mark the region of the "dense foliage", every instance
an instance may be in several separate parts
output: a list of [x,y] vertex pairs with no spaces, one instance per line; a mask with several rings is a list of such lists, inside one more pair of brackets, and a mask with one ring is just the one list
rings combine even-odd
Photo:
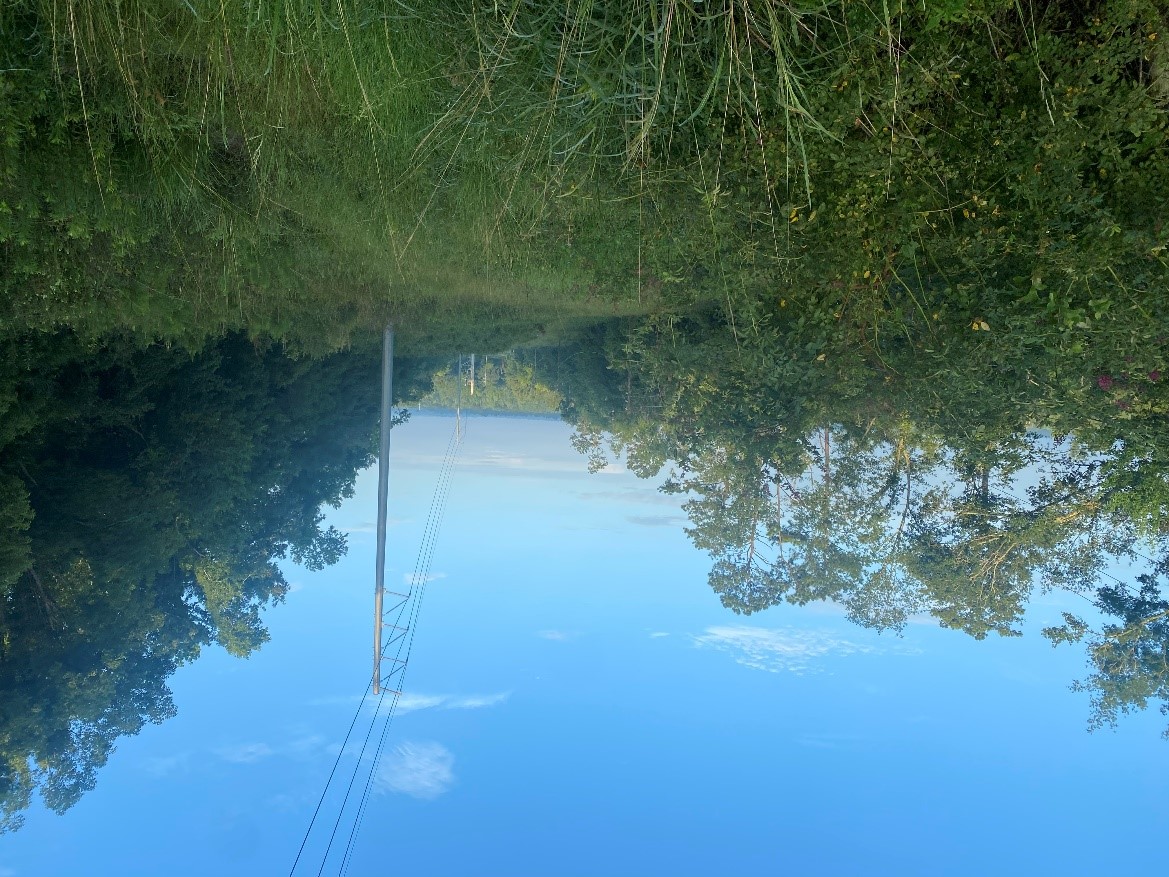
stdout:
[[[835,600],[859,625],[897,629],[918,612],[975,637],[1016,634],[1032,594],[1055,587],[1086,595],[1104,612],[1140,622],[1139,609],[1118,610],[1118,599],[1141,592],[1143,601],[1154,607],[1169,552],[1169,394],[1158,369],[1142,374],[1084,376],[1081,355],[1049,352],[1027,370],[1003,371],[983,351],[983,334],[970,332],[951,354],[966,367],[947,369],[907,348],[901,357],[852,356],[845,365],[816,353],[799,330],[735,340],[732,325],[715,317],[611,329],[571,352],[581,377],[566,383],[562,411],[577,427],[574,442],[596,470],[617,453],[642,477],[666,474],[664,490],[684,495],[692,541],[712,556],[711,585],[728,608],[748,614],[777,604]],[[1124,686],[1106,671],[1092,677],[1097,689],[1118,688],[1097,698],[1097,719],[1103,722],[1165,690],[1164,662],[1150,660],[1141,684]],[[1118,558],[1151,568],[1143,583],[1115,582],[1108,571]],[[1163,624],[1124,632],[1163,657]],[[1095,647],[1097,665],[1113,652]]]
[[1152,336],[1130,328],[1166,272],[1163,194],[1168,188],[1166,14],[1156,0],[944,0],[891,4],[639,0],[632,2],[397,4],[349,0],[327,7],[274,4],[156,4],[107,0],[83,8],[22,0],[0,14],[0,264],[4,265],[1,320],[28,326],[83,325],[180,336],[232,327],[295,336],[323,308],[330,341],[390,312],[425,331],[470,317],[528,327],[552,315],[721,301],[740,336],[788,320],[844,325],[876,350],[902,332],[922,339],[985,323],[993,337],[1011,333],[1000,357],[1018,367],[1037,351],[1076,346],[1098,359],[1101,346],[1122,350],[1146,368]]
[[[276,346],[257,346],[236,335],[193,353],[159,346],[141,347],[125,336],[92,347],[67,334],[10,339],[0,347],[0,468],[3,565],[0,569],[0,805],[4,827],[17,826],[36,786],[49,807],[61,812],[92,786],[118,737],[174,714],[165,679],[212,642],[243,658],[267,639],[259,612],[288,592],[278,561],[286,558],[315,569],[334,562],[345,550],[345,535],[322,525],[321,507],[351,495],[356,472],[371,462],[376,448],[380,364],[378,347],[319,359],[292,359]],[[422,389],[407,371],[398,382],[407,393]]]

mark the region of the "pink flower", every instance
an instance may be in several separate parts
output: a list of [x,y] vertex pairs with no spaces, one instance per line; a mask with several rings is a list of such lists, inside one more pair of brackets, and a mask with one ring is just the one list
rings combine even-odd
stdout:
[[1112,377],[1108,375],[1102,375],[1098,377],[1096,382],[1098,387],[1102,390],[1107,391],[1111,389],[1114,382]]
[[1160,381],[1161,374],[1159,370],[1153,370],[1148,373],[1148,377],[1150,381],[1155,382]]

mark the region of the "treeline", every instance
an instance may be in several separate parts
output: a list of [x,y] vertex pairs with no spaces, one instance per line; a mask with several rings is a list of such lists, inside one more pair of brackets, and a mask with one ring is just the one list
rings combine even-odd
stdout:
[[[287,559],[315,570],[334,562],[346,551],[345,535],[323,524],[322,505],[336,505],[352,494],[356,473],[372,462],[376,453],[380,391],[380,346],[376,337],[345,353],[315,358],[289,355],[279,344],[232,335],[190,351],[118,335],[96,343],[63,331],[0,340],[0,823],[2,829],[17,827],[37,787],[48,807],[62,813],[91,787],[118,738],[175,712],[165,680],[212,643],[242,658],[267,641],[261,612],[289,590],[278,563]],[[396,368],[396,386],[407,396],[425,392],[435,361],[403,359]]]
[[541,357],[555,359],[559,352],[554,348],[529,348],[493,355],[457,356],[450,366],[436,372],[431,379],[431,390],[416,401],[423,406],[445,408],[460,408],[494,411],[550,414],[558,410],[562,398],[556,390],[536,380],[537,364]]
[[[617,453],[641,477],[667,476],[663,489],[684,496],[691,540],[711,555],[710,584],[728,608],[746,614],[777,605],[829,600],[840,604],[854,622],[879,629],[897,629],[918,612],[974,637],[1017,634],[1028,602],[1036,592],[1056,587],[1085,595],[1112,621],[1103,625],[1071,616],[1050,634],[1054,640],[1089,639],[1096,724],[1169,695],[1164,614],[1169,600],[1169,390],[1162,372],[1169,363],[1169,323],[1132,313],[1131,335],[1164,334],[1137,358],[1116,350],[1113,370],[1098,369],[1077,346],[1018,357],[1018,338],[969,326],[946,337],[894,337],[876,348],[837,323],[827,332],[799,320],[746,334],[716,310],[708,315],[610,327],[573,352],[580,379],[565,383],[562,410],[576,428],[574,443],[596,469]],[[1107,571],[1120,559],[1143,571],[1139,580],[1118,582]]]

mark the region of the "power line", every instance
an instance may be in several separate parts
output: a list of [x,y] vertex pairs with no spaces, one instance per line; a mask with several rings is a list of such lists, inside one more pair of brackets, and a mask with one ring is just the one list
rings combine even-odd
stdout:
[[[425,574],[419,576],[419,561],[425,558],[427,573],[436,541],[455,456],[458,450],[460,432],[457,426],[449,441],[432,500],[407,600],[400,604],[399,619],[407,604],[411,605],[406,627],[409,631],[408,639],[398,638],[399,645],[391,674],[400,674],[399,687],[393,694],[390,710],[386,715],[385,728],[379,740],[378,757],[391,719],[401,694],[401,686],[416,631],[416,624],[427,582]],[[377,721],[387,689],[383,689],[378,701],[378,705],[364,739],[322,857],[318,877],[322,876],[333,846]],[[363,789],[362,802],[366,802],[376,768],[376,756]],[[355,820],[346,849],[351,850],[361,812]],[[403,647],[408,647],[403,658]]]
[[405,657],[398,666],[401,670],[398,685],[389,713],[387,713],[358,807],[358,811],[349,835],[338,874],[344,875],[347,871],[368,803],[372,787],[386,739],[404,684],[408,663],[417,629],[417,623],[429,578],[434,551],[445,512],[456,457],[461,446],[463,437],[461,424],[457,421],[444,463],[432,501],[431,518],[433,522],[429,529],[429,542],[424,538],[415,566],[411,590],[418,584],[418,593],[413,605],[411,617],[407,624],[409,632],[405,648]]
[[[377,668],[367,684],[327,778],[289,873],[292,877],[301,861],[310,836],[323,808],[324,802],[369,696],[380,681],[380,667],[393,643],[398,644],[390,676],[401,674],[385,717],[369,773],[366,778],[358,811],[349,835],[339,872],[347,868],[369,797],[378,762],[404,686],[405,671],[413,645],[419,616],[439,531],[445,512],[455,461],[463,439],[462,416],[458,416],[441,465],[407,594],[389,612],[396,612],[392,627],[398,633],[382,647],[378,636],[379,651],[375,658]],[[385,699],[386,689],[381,688],[375,710],[344,794],[318,869],[318,877],[323,874]],[[387,441],[388,421],[384,418],[382,465],[378,482],[384,482],[388,467]],[[379,552],[376,594],[380,597],[384,576],[384,549]],[[379,483],[379,513],[387,499],[383,484]],[[392,350],[392,337],[387,329],[386,351]],[[379,600],[377,624],[383,622]]]
[[325,798],[336,772],[343,754],[372,687],[372,679],[366,689],[358,705],[348,729],[341,747],[338,752],[304,835],[297,854],[289,873],[290,877],[294,874],[321,809]]

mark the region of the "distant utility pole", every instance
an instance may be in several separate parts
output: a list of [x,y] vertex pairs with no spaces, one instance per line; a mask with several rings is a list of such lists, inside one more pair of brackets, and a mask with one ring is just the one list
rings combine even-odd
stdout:
[[382,384],[380,418],[380,438],[378,479],[378,505],[374,613],[374,644],[372,689],[374,696],[381,693],[381,680],[384,580],[385,568],[390,442],[392,415],[392,376],[394,335],[393,327],[391,323],[385,328],[383,339]]
[[474,396],[475,388],[476,364],[476,358],[475,354],[471,354],[470,359],[470,395]]

